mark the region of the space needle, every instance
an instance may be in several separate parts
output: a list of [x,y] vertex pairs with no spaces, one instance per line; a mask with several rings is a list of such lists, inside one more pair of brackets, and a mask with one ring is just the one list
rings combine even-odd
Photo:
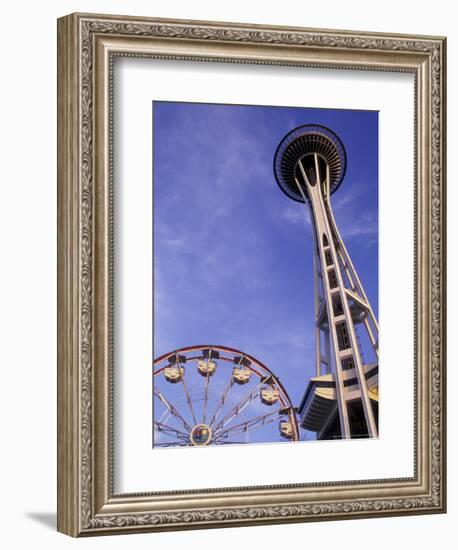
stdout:
[[331,196],[341,185],[345,175],[347,160],[344,146],[339,137],[331,130],[321,125],[303,125],[290,131],[280,142],[274,157],[274,172],[276,180],[282,191],[291,199],[304,204],[306,208],[310,208],[314,242],[314,301],[316,362],[316,375],[309,380],[299,407],[299,413],[302,427],[317,433],[317,439],[348,439],[370,437],[378,437],[378,324],[366,294],[337,227],[331,207]]

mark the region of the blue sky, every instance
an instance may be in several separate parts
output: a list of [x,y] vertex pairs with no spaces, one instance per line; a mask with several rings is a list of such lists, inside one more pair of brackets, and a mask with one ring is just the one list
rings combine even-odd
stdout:
[[305,206],[288,199],[280,190],[273,176],[273,158],[278,144],[286,133],[301,124],[323,124],[339,134],[347,153],[347,170],[344,181],[331,200],[337,223],[375,312],[378,317],[378,113],[370,111],[153,102],[154,214],[154,357],[184,346],[199,344],[219,344],[240,349],[264,362],[280,377],[294,404],[298,405],[314,367],[312,230]]

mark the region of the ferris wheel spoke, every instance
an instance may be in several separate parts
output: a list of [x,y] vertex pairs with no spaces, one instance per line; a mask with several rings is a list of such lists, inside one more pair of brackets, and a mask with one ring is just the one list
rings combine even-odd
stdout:
[[[205,424],[206,416],[206,411],[208,400],[209,379],[210,378],[209,373],[209,369],[207,368],[206,378],[205,385],[204,404],[203,407],[203,418],[202,423]],[[210,359],[211,357],[211,351],[210,353]]]
[[259,384],[258,384],[243,397],[220,421],[215,427],[215,431],[216,431],[222,428],[234,419],[238,415],[242,412],[244,408],[250,404],[256,397],[259,393],[259,391],[264,383],[262,380]]
[[173,437],[182,441],[187,442],[189,441],[189,435],[186,433],[173,427],[161,422],[154,421],[154,425],[158,432],[163,433],[168,436]]
[[190,431],[191,427],[189,424],[173,404],[156,388],[154,388],[154,392],[155,396],[159,398],[169,411],[174,416],[181,422],[186,430]]
[[[225,403],[229,393],[235,383],[232,372],[231,372],[229,381],[225,389],[218,402],[213,415],[209,424],[211,427],[214,423],[219,415]],[[237,363],[233,362],[237,365],[241,365],[245,357],[245,354],[242,354],[239,359]]]
[[248,431],[254,429],[258,428],[275,421],[275,417],[280,414],[280,409],[263,415],[253,418],[220,431],[216,431],[214,434],[214,438],[215,442],[222,439],[235,436]]
[[215,411],[210,421],[209,426],[212,426],[216,420],[223,407],[225,403],[229,393],[234,384],[234,382],[231,373],[231,377],[224,391],[219,400],[215,409]]
[[185,381],[185,377],[183,375],[182,380],[182,385],[185,393],[186,399],[192,415],[194,423],[196,426],[198,424],[195,413],[191,398]]

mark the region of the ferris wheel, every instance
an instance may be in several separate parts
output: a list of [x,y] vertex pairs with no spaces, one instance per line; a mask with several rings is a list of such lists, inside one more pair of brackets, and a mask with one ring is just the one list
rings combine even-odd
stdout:
[[163,355],[153,361],[153,447],[172,447],[241,444],[252,442],[299,441],[299,431],[295,410],[283,385],[269,368],[253,357],[236,349],[213,345],[205,345],[182,348]]

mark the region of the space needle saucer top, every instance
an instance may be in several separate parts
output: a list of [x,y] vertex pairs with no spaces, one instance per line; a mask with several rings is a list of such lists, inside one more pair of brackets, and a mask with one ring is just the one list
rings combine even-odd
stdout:
[[[298,127],[289,132],[282,140],[277,148],[274,158],[274,172],[277,183],[285,194],[290,198],[299,202],[304,202],[304,198],[298,189],[297,184],[303,178],[299,163],[300,159],[307,175],[312,183],[319,179],[322,183],[326,178],[326,171],[329,167],[329,174],[330,194],[334,193],[340,185],[344,177],[346,169],[346,154],[345,149],[339,137],[331,130],[325,126],[306,124]],[[303,183],[301,187],[307,196],[306,187]],[[315,154],[318,159],[318,167],[315,160]]]

